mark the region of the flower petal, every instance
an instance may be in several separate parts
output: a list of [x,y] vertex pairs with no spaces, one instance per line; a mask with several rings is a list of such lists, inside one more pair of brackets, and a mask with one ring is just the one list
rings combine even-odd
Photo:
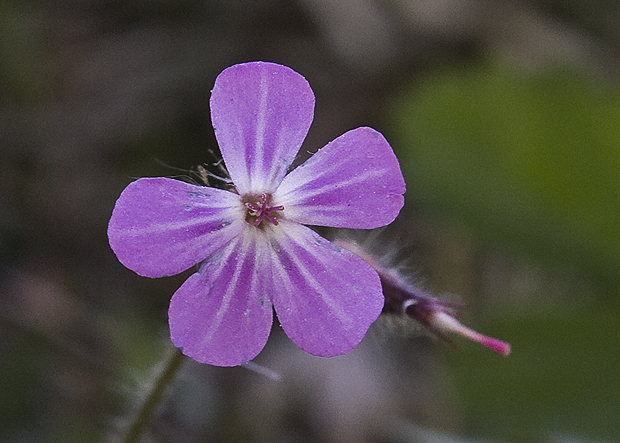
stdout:
[[346,353],[360,342],[370,326],[377,318],[381,312],[384,300],[378,275],[367,263],[348,251],[338,247],[308,228],[299,224],[283,221],[277,228],[271,231],[273,274],[273,302],[279,321],[290,339],[305,351],[318,356],[329,357]]
[[246,223],[244,219],[243,208],[238,195],[224,190],[193,185],[183,182],[166,178],[142,178],[127,186],[117,201],[108,226],[109,243],[121,263],[140,275],[150,277],[159,277],[177,274],[203,260],[241,232]]
[[396,157],[391,147],[380,133],[368,127],[361,127],[346,133],[331,142],[321,149],[307,161],[286,176],[274,196],[274,204],[284,206],[284,215],[287,219],[304,224],[335,227],[369,229],[386,225],[392,222],[398,214],[404,203],[405,183]]
[[172,342],[188,356],[199,362],[220,366],[234,366],[246,363],[252,359],[262,350],[269,336],[273,317],[273,312],[270,298],[271,288],[269,257],[269,246],[264,236],[253,227],[249,227],[222,249],[207,259],[198,273],[191,276],[176,292],[172,297],[169,309],[169,320]]
[[288,67],[268,62],[254,62],[235,65],[224,70],[216,79],[210,101],[212,122],[223,158],[232,180],[241,196],[248,193],[273,193],[283,178],[298,152],[312,122],[314,109],[314,95],[306,79]]

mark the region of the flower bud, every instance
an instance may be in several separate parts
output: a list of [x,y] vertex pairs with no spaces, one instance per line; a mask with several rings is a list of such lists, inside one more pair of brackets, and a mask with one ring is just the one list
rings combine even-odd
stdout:
[[415,320],[436,335],[447,341],[451,341],[445,333],[455,333],[481,344],[504,356],[508,355],[511,350],[510,344],[494,338],[483,335],[461,324],[456,317],[456,308],[463,306],[456,302],[441,300],[424,292],[410,284],[396,271],[384,266],[355,242],[344,240],[334,240],[335,244],[357,255],[373,267],[380,277],[385,301],[383,312],[390,314],[403,314]]

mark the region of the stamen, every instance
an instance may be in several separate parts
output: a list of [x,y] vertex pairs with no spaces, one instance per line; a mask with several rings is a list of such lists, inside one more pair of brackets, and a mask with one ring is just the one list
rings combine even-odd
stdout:
[[253,223],[253,226],[257,227],[266,219],[270,221],[274,225],[278,226],[278,220],[273,213],[285,210],[283,206],[271,206],[270,201],[271,195],[263,193],[260,198],[260,200],[255,203],[246,201],[244,204],[249,211],[248,214],[251,217],[256,217]]

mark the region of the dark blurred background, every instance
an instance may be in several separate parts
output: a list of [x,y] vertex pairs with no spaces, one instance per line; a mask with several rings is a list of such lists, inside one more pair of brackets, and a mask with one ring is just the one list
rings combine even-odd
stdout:
[[374,239],[377,252],[403,258],[413,278],[429,291],[466,302],[463,321],[474,328],[513,343],[513,354],[506,358],[461,340],[457,349],[423,334],[403,319],[380,318],[361,345],[346,356],[329,359],[311,357],[298,350],[275,325],[268,346],[255,362],[282,375],[280,383],[245,368],[220,368],[186,362],[144,436],[143,442],[518,442],[573,443],[620,441],[619,297],[620,281],[620,3],[609,0],[304,0],[152,1],[114,0],[6,0],[0,3],[0,442],[76,442],[115,441],[143,396],[153,368],[168,347],[167,303],[188,274],[156,280],[139,277],[119,264],[107,243],[106,228],[116,198],[132,179],[144,176],[178,176],[196,165],[215,161],[208,151],[217,149],[210,122],[208,100],[215,77],[225,66],[262,59],[288,65],[309,79],[317,98],[316,117],[303,149],[313,151],[349,129],[368,124],[384,133],[395,149],[408,184],[407,202],[399,220]]

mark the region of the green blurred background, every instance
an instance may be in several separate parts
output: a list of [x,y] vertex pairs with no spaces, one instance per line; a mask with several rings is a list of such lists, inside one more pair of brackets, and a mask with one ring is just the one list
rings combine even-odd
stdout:
[[306,77],[317,95],[316,118],[302,151],[313,151],[347,130],[369,124],[384,133],[398,154],[407,183],[407,202],[399,220],[370,243],[377,253],[403,258],[414,280],[430,291],[468,304],[462,320],[476,329],[512,343],[514,352],[505,359],[475,344],[459,341],[457,350],[420,332],[411,324],[398,319],[380,318],[360,347],[348,355],[328,360],[306,356],[288,341],[277,325],[258,363],[283,375],[280,383],[243,368],[217,368],[186,362],[142,441],[371,442],[612,442],[620,440],[620,321],[620,76],[620,4],[605,0],[544,1],[306,0],[153,1],[77,0],[44,2],[7,0],[0,8],[0,442],[71,442],[116,441],[143,394],[153,367],[168,346],[166,308],[171,295],[190,273],[161,280],[142,279],[120,265],[106,243],[107,221],[119,192],[135,177],[187,175],[194,165],[216,161],[207,150],[217,150],[209,119],[208,95],[216,75],[229,64],[265,59],[290,66]]

